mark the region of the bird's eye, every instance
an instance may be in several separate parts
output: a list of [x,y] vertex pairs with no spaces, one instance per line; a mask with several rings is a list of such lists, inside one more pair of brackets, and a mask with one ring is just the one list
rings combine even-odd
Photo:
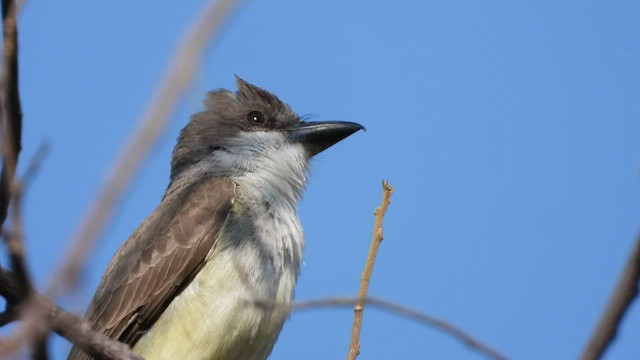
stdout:
[[247,116],[247,120],[252,123],[257,124],[261,124],[265,122],[265,117],[263,113],[259,111],[251,111]]

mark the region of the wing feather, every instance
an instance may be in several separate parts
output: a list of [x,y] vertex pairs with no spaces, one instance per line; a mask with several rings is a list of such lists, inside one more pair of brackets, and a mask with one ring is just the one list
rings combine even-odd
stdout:
[[[202,266],[208,253],[213,247],[217,236],[232,206],[235,195],[235,186],[229,178],[210,178],[166,195],[159,206],[138,228],[118,251],[109,264],[93,299],[88,308],[86,316],[97,330],[104,332],[108,336],[133,346],[153,324],[175,296],[179,294]],[[90,359],[92,358],[75,347],[69,356],[70,360]]]

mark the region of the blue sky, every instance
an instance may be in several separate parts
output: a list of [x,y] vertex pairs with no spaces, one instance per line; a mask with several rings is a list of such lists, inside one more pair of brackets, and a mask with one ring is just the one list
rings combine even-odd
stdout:
[[[197,69],[197,79],[174,114],[172,122],[127,195],[104,238],[92,256],[76,296],[64,302],[69,309],[81,312],[88,302],[111,255],[160,200],[168,181],[170,153],[179,130],[193,113],[200,110],[205,91],[216,88],[234,88],[234,73],[277,94],[300,114],[314,114],[316,119],[357,121],[368,127],[314,159],[310,183],[299,208],[308,243],[296,297],[300,300],[355,294],[370,239],[374,208],[379,204],[383,177],[396,188],[386,220],[385,233],[369,293],[446,319],[515,359],[564,359],[577,357],[601,313],[639,229],[640,91],[640,2],[451,0],[445,1],[355,2],[246,1],[238,8]],[[192,20],[204,6],[204,1],[29,1],[20,17],[21,89],[24,111],[23,168],[43,140],[48,139],[53,146],[27,196],[25,214],[29,260],[39,285],[45,283],[67,247],[76,226],[101,185],[107,169],[145,109],[176,46]],[[365,311],[360,359],[481,359],[479,355],[437,331],[375,309]],[[294,313],[282,332],[271,359],[334,359],[346,356],[353,311],[345,308]],[[606,359],[635,359],[639,354],[640,310],[635,303]],[[65,357],[69,344],[57,338],[52,349],[57,360]]]

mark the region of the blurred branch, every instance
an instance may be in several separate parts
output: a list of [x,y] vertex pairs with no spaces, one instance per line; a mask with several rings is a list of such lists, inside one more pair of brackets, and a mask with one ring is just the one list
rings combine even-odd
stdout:
[[617,334],[617,331],[625,314],[638,293],[638,284],[640,280],[640,233],[629,256],[621,277],[597,326],[589,341],[583,351],[580,358],[583,360],[591,360],[600,359]]
[[[17,17],[18,7],[13,0],[2,0],[3,50],[2,76],[0,82],[0,108],[2,139],[2,170],[0,174],[0,228],[3,227],[9,211],[9,205],[13,204],[11,231],[2,235],[9,254],[10,265],[17,277],[17,283],[15,288],[24,299],[30,299],[33,293],[33,286],[29,275],[24,253],[22,210],[22,184],[15,180],[16,169],[21,148],[22,122],[22,114],[18,81],[18,38]],[[36,336],[28,338],[32,342],[33,356],[35,360],[48,360],[46,345],[46,333],[36,332]],[[12,302],[7,298],[6,313],[16,316],[12,308],[20,305],[16,302]]]
[[22,216],[23,195],[25,186],[31,182],[36,174],[42,161],[48,150],[48,143],[43,142],[31,160],[22,181],[16,180],[15,175],[8,187],[11,187],[9,194],[12,199],[12,208],[11,226],[10,230],[3,233],[3,237],[6,246],[9,252],[9,257],[11,268],[19,281],[19,285],[22,293],[26,296],[33,290],[25,258],[24,247],[24,228]]
[[[23,321],[18,328],[6,338],[0,339],[0,355],[6,356],[19,349],[24,342],[30,342],[33,360],[45,360],[49,358],[47,350],[47,343],[49,328],[41,309],[37,305],[35,301],[35,293],[25,260],[22,213],[23,183],[14,179],[12,184],[11,229],[3,234],[6,246],[9,251],[9,256],[12,272],[5,271],[0,278],[0,292],[7,302],[6,309],[2,317],[3,321],[2,325],[18,319]],[[29,173],[34,174],[35,169]]]
[[205,47],[217,33],[237,2],[233,0],[211,1],[199,19],[187,35],[173,59],[156,94],[137,128],[129,139],[108,173],[107,179],[102,189],[81,223],[61,265],[52,278],[46,294],[56,295],[64,288],[70,288],[75,284],[78,274],[88,255],[103,232],[125,190],[128,186],[153,145],[164,130],[177,103],[192,81],[197,67]]
[[7,302],[6,309],[0,318],[0,326],[19,318],[25,320],[9,340],[3,340],[1,348],[6,351],[16,349],[25,341],[29,341],[32,345],[32,357],[36,360],[48,360],[47,343],[49,330],[40,311],[29,306],[34,293],[33,285],[29,274],[24,251],[24,230],[22,214],[23,197],[25,186],[31,182],[37,171],[48,149],[48,143],[43,143],[36,152],[30,163],[23,180],[19,181],[14,178],[11,184],[11,230],[3,232],[3,238],[9,253],[9,259],[15,280],[9,283],[0,282],[0,289]]
[[350,345],[347,357],[348,360],[355,360],[360,352],[360,345],[359,341],[361,329],[365,300],[367,297],[368,288],[378,250],[383,238],[383,231],[382,226],[384,217],[387,209],[390,203],[390,197],[394,191],[387,181],[383,179],[382,183],[383,191],[383,197],[381,206],[374,211],[375,220],[372,240],[361,278],[360,286],[358,294],[360,301],[356,302],[354,310],[354,317]]
[[11,197],[11,184],[15,175],[15,171],[21,146],[22,114],[18,89],[18,55],[16,10],[12,0],[2,0],[3,36],[3,57],[2,76],[0,80],[0,104],[2,124],[2,142],[3,164],[0,179],[0,225],[4,224],[8,213],[8,209]]
[[330,308],[342,306],[352,306],[364,303],[371,306],[377,307],[395,314],[401,315],[445,333],[462,342],[470,348],[479,352],[490,359],[503,360],[509,359],[506,356],[477,340],[469,334],[460,329],[454,325],[445,321],[412,309],[386,300],[369,297],[365,298],[357,297],[336,297],[327,299],[313,300],[294,303],[290,308],[294,311],[322,308]]
[[[16,290],[19,286],[17,276],[4,268],[0,267],[0,283],[5,285],[0,288],[0,295],[8,299],[12,299],[20,303],[24,308],[15,310],[24,313],[23,318],[25,322],[36,321],[40,328],[49,328],[78,346],[85,352],[97,359],[103,359],[144,360],[140,356],[134,353],[127,345],[110,338],[99,332],[92,329],[91,324],[80,317],[68,313],[44,297],[36,294],[28,301]],[[26,336],[19,333],[8,339],[1,339],[0,344],[0,354],[6,354],[14,349],[20,338]],[[39,320],[46,319],[46,325]],[[6,315],[0,314],[0,320]]]
[[3,238],[9,254],[10,265],[18,280],[20,291],[24,296],[28,296],[33,291],[32,284],[25,258],[24,247],[24,231],[22,215],[23,195],[23,186],[21,182],[14,179],[11,185],[12,189],[11,194],[12,198],[11,215],[11,227],[9,231],[5,231]]

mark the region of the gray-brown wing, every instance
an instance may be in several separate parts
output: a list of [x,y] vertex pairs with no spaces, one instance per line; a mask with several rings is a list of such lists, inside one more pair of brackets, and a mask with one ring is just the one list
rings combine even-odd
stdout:
[[[87,311],[86,316],[97,330],[101,331],[110,337],[133,346],[157,319],[173,299],[192,279],[203,264],[205,257],[214,245],[215,240],[233,204],[235,193],[235,186],[229,178],[213,178],[201,181],[182,190],[166,195],[159,206],[139,227],[118,251],[109,264]],[[69,360],[92,359],[75,347],[70,354]]]

